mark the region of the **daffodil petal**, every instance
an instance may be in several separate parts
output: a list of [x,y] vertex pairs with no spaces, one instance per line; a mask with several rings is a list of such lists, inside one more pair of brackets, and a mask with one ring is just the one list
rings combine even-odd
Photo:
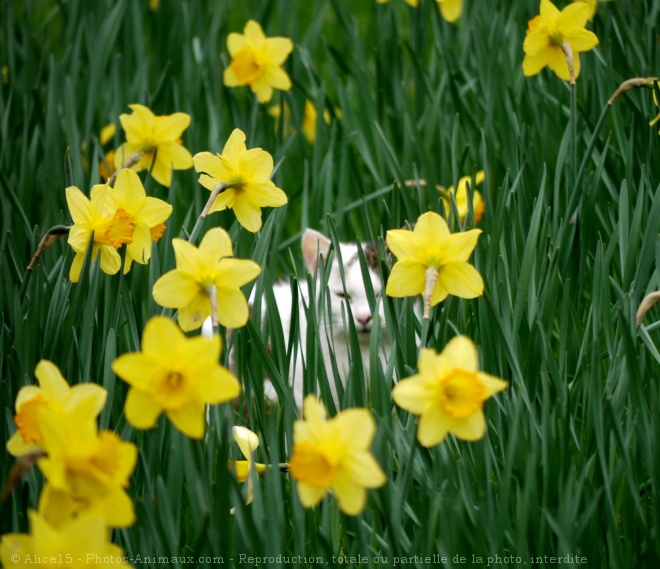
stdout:
[[467,263],[459,262],[444,264],[438,276],[438,280],[448,293],[452,295],[467,299],[475,298],[483,294],[484,285],[482,277],[475,268]]
[[386,288],[386,295],[394,297],[416,296],[424,292],[426,267],[418,262],[406,259],[402,259],[395,264],[389,276]]
[[162,406],[156,402],[151,394],[134,387],[132,387],[128,392],[125,403],[124,412],[129,423],[138,429],[149,429],[154,427],[163,410]]
[[153,287],[152,294],[155,301],[161,306],[169,308],[180,308],[190,303],[200,291],[199,283],[188,273],[175,269],[166,273],[157,280]]

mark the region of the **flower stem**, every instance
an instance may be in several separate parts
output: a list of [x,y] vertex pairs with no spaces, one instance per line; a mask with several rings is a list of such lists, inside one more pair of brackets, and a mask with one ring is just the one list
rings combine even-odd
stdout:
[[194,244],[201,230],[203,223],[211,208],[221,191],[232,186],[221,182],[216,184],[212,191],[210,196],[202,212],[197,220],[188,240],[192,244]]
[[143,156],[145,152],[136,152],[130,156],[122,166],[113,172],[108,179],[106,184],[112,187],[120,171],[124,169],[130,168],[139,162]]

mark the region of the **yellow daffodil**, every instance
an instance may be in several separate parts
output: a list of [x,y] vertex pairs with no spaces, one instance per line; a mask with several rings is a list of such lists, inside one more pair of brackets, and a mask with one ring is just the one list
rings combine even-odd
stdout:
[[229,208],[233,209],[240,224],[249,231],[254,232],[258,231],[262,225],[261,214],[261,207],[278,207],[287,203],[287,195],[270,180],[273,169],[273,161],[271,155],[260,148],[246,149],[245,135],[240,129],[235,129],[227,141],[221,154],[215,155],[209,152],[202,152],[195,155],[193,159],[196,171],[200,174],[199,183],[211,191],[220,183],[230,185],[218,195],[209,212],[219,211]]
[[115,168],[120,168],[133,156],[141,153],[139,160],[131,166],[132,170],[138,172],[144,169],[150,170],[154,179],[162,185],[169,187],[171,183],[172,170],[180,170],[192,168],[192,158],[190,153],[182,144],[180,139],[184,130],[189,126],[191,118],[188,114],[180,112],[163,116],[155,116],[151,110],[141,104],[131,104],[132,114],[121,114],[119,118],[126,135],[126,142],[115,151],[114,164]]
[[241,482],[248,482],[246,502],[248,504],[252,502],[253,498],[253,489],[252,484],[249,478],[251,468],[254,468],[257,474],[262,474],[267,468],[266,464],[254,462],[254,454],[259,445],[259,439],[257,435],[246,427],[238,426],[233,426],[232,433],[234,439],[246,460],[229,461],[229,468],[234,470],[238,481]]
[[42,360],[36,365],[35,373],[39,386],[23,386],[18,393],[15,405],[16,409],[15,422],[18,429],[7,443],[7,451],[14,456],[21,456],[42,449],[41,444],[43,437],[39,420],[39,413],[41,409],[47,409],[61,416],[68,414],[79,405],[81,401],[90,400],[92,404],[90,408],[90,419],[95,419],[101,411],[105,403],[107,392],[101,386],[91,383],[84,383],[71,387],[63,377],[57,367],[51,362],[47,360]]
[[523,47],[525,54],[523,62],[523,72],[525,76],[532,76],[538,74],[546,65],[562,79],[567,81],[571,80],[571,76],[566,55],[562,47],[565,41],[572,51],[574,77],[578,78],[580,71],[580,63],[579,52],[589,51],[598,44],[598,38],[594,33],[584,29],[590,17],[590,8],[583,2],[576,2],[568,5],[560,12],[556,6],[549,0],[540,0],[540,15],[529,21]]
[[609,2],[613,0],[573,0],[573,2],[582,2],[586,4],[589,8],[590,12],[590,19],[593,20],[597,10],[598,2]]
[[185,332],[200,328],[205,319],[212,314],[209,294],[211,286],[215,288],[217,298],[218,322],[224,326],[234,328],[244,326],[249,316],[248,303],[240,288],[257,277],[261,271],[260,266],[250,260],[234,259],[230,236],[221,228],[213,228],[206,233],[198,248],[182,239],[173,239],[172,244],[174,249],[177,268],[161,276],[155,284],[152,291],[154,299],[161,306],[178,309],[178,323]]
[[230,87],[249,85],[260,103],[265,103],[271,100],[273,93],[273,89],[288,90],[292,87],[290,78],[282,66],[294,47],[290,39],[282,37],[266,38],[260,24],[253,20],[249,20],[245,26],[243,34],[235,33],[230,33],[227,40],[227,47],[232,59],[229,66],[225,69],[223,78],[225,86]]
[[42,433],[42,446],[48,456],[39,459],[38,464],[47,481],[40,497],[39,511],[52,523],[58,525],[83,512],[93,513],[101,517],[107,525],[114,527],[125,527],[134,523],[135,516],[132,502],[125,491],[137,460],[137,447],[131,443],[123,442],[114,432],[107,430],[99,432],[92,410],[92,402],[80,404],[64,417],[44,409],[39,411],[39,420]]
[[122,549],[109,541],[109,534],[103,519],[91,514],[83,514],[60,527],[54,527],[38,513],[32,510],[28,514],[30,525],[30,534],[4,534],[0,542],[0,562],[5,569],[14,567],[19,568],[30,567],[46,569],[87,569],[91,566],[100,569],[127,569],[131,566],[125,562],[126,557]]
[[118,376],[131,385],[125,404],[125,414],[128,421],[138,429],[152,428],[163,411],[178,430],[192,438],[202,438],[204,434],[206,404],[216,404],[228,401],[238,396],[240,392],[240,384],[233,374],[217,363],[221,352],[220,336],[209,338],[201,336],[187,338],[171,320],[165,317],[153,317],[145,327],[142,340],[142,351],[122,355],[113,362],[112,369]]
[[386,289],[386,295],[396,297],[414,296],[422,294],[430,300],[430,306],[434,306],[451,294],[463,298],[474,298],[483,294],[483,280],[475,268],[466,261],[474,249],[481,230],[473,230],[451,234],[445,221],[441,216],[433,212],[427,212],[419,217],[413,231],[405,230],[391,230],[387,232],[386,241],[391,251],[398,259],[391,272]]
[[446,190],[447,194],[441,196],[443,200],[446,214],[451,211],[451,203],[449,194],[454,194],[454,197],[460,218],[462,223],[465,219],[469,211],[467,186],[470,184],[473,196],[472,201],[472,206],[475,224],[482,219],[485,208],[485,204],[481,195],[474,187],[480,185],[486,177],[484,171],[480,171],[476,173],[474,180],[474,186],[470,176],[466,176],[460,179],[456,189],[452,186]]
[[438,5],[443,18],[449,22],[454,23],[460,18],[462,11],[463,0],[437,0]]
[[337,497],[340,510],[349,515],[358,515],[365,508],[368,488],[378,488],[385,484],[386,476],[369,450],[376,432],[376,425],[370,412],[365,409],[348,409],[327,420],[325,407],[314,395],[308,395],[303,402],[304,420],[297,420],[294,424],[293,436],[294,442],[293,452],[289,465],[291,475],[297,480],[297,492],[303,506],[309,508],[319,503],[329,490]]
[[486,423],[482,409],[486,400],[496,393],[506,388],[508,383],[491,375],[478,371],[478,357],[476,348],[472,341],[462,335],[452,339],[439,355],[432,349],[422,348],[418,364],[419,373],[397,383],[392,392],[392,397],[398,406],[412,413],[420,416],[417,437],[421,445],[428,447],[436,445],[444,439],[448,433],[453,433],[457,438],[470,441],[478,440],[484,436],[486,429]]
[[147,197],[141,181],[137,174],[131,170],[125,169],[120,171],[116,179],[115,186],[109,191],[109,205],[118,212],[123,212],[128,215],[133,228],[132,241],[127,247],[124,272],[128,272],[133,261],[143,264],[147,264],[151,256],[152,240],[158,241],[166,228],[164,223],[169,217],[172,211],[172,206],[157,198]]
[[113,211],[109,206],[108,201],[110,187],[106,185],[95,185],[91,191],[91,201],[77,187],[71,186],[66,189],[66,199],[74,224],[69,233],[68,241],[76,254],[70,270],[70,278],[72,282],[78,282],[84,259],[89,243],[93,236],[92,261],[101,255],[100,268],[107,274],[114,274],[119,271],[121,264],[121,259],[117,249],[123,245],[131,243],[134,227],[128,213],[122,210]]

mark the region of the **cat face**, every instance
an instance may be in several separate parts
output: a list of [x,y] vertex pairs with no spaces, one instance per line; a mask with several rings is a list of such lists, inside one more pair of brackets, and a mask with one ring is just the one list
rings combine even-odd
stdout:
[[[348,315],[347,305],[349,305],[356,329],[359,335],[367,338],[373,324],[373,316],[369,304],[358,254],[358,244],[339,244],[344,276],[344,282],[342,278],[338,254],[334,256],[327,285],[330,302],[330,309],[332,320],[332,328],[334,333],[344,333],[344,320]],[[323,235],[313,230],[307,229],[303,236],[302,247],[306,265],[311,274],[316,270],[317,256],[327,259],[331,245],[331,241]],[[364,246],[371,284],[375,295],[378,300],[381,292],[381,281],[375,265],[375,252],[372,245]],[[379,322],[384,323],[383,309],[380,304]]]

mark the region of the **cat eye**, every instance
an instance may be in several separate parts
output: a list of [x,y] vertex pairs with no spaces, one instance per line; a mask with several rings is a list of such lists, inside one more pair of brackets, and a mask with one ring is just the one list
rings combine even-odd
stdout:
[[334,293],[339,297],[349,302],[351,301],[351,295],[342,291],[338,291]]

